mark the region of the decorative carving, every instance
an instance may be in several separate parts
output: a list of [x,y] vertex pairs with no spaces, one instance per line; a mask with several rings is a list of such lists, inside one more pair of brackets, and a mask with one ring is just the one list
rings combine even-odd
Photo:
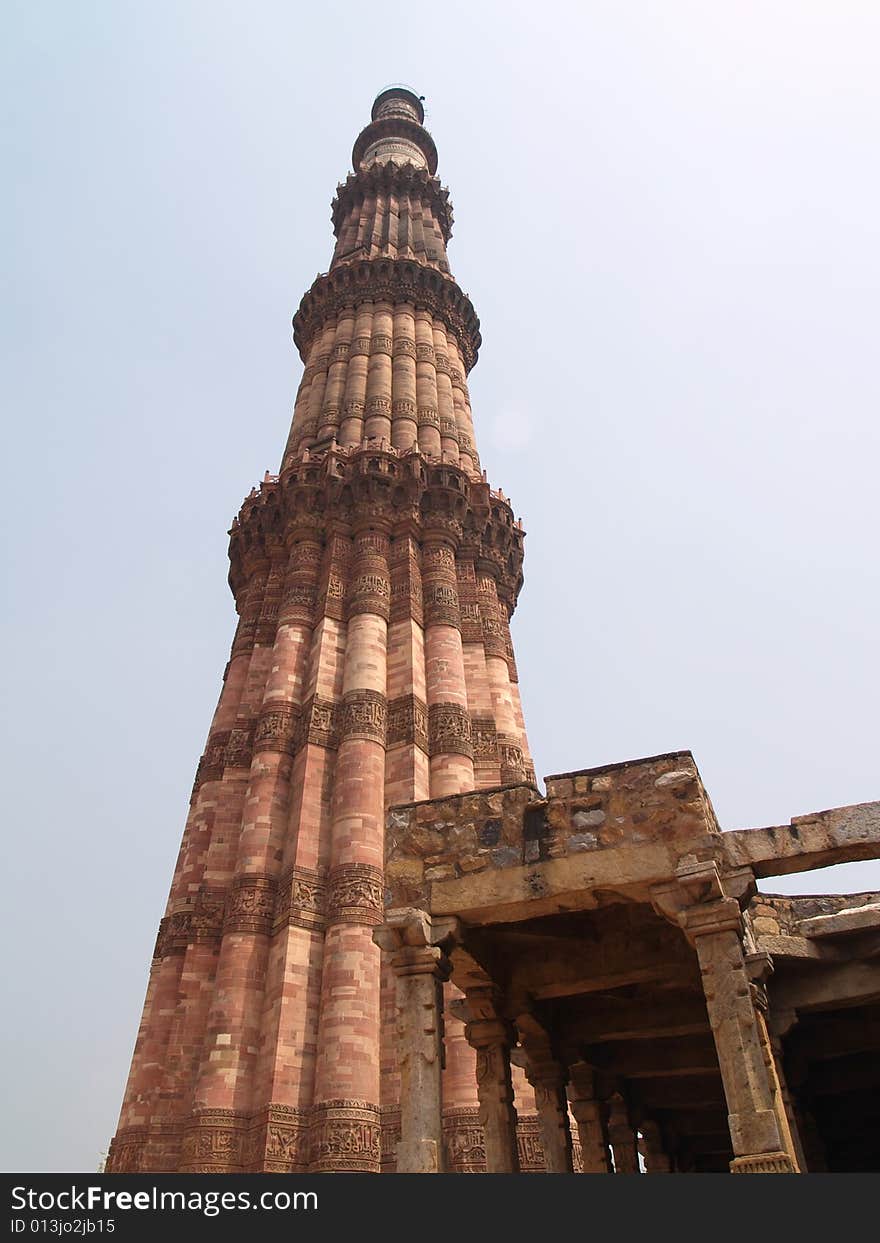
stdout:
[[382,922],[384,917],[384,877],[381,870],[370,865],[353,863],[340,865],[331,871],[328,880],[328,921],[332,923],[351,923],[372,926]]
[[473,753],[470,718],[467,710],[459,705],[450,703],[429,705],[428,715],[429,754],[433,756],[441,754],[458,754],[472,757]]
[[406,301],[419,309],[427,309],[453,333],[460,345],[466,370],[470,371],[475,362],[481,341],[478,319],[470,301],[451,277],[414,261],[380,257],[338,266],[325,275],[318,277],[304,297],[294,318],[294,340],[304,361],[316,333],[322,330],[327,318],[335,315],[355,297],[360,301],[386,300],[393,304]]
[[546,1173],[545,1159],[539,1119],[536,1115],[525,1115],[517,1119],[517,1148],[521,1173]]
[[311,930],[319,930],[326,925],[326,881],[321,873],[295,866],[285,872],[279,881],[273,921],[273,932],[286,924],[298,926]]
[[330,749],[336,749],[338,745],[340,705],[334,701],[328,700],[316,695],[304,704],[302,718],[303,741]]
[[272,750],[292,755],[296,750],[301,714],[299,705],[281,704],[264,708],[257,723],[254,739],[254,751]]
[[225,766],[231,768],[249,768],[252,760],[253,742],[255,727],[253,722],[238,723],[230,732],[226,749]]
[[315,581],[304,581],[292,580],[287,586],[279,612],[279,621],[283,624],[296,624],[309,626],[313,624],[317,599],[317,585]]
[[502,783],[513,783],[524,779],[526,769],[521,745],[507,736],[499,733],[497,737],[499,755],[501,763],[501,777]]
[[148,1136],[148,1128],[144,1126],[120,1128],[111,1141],[105,1168],[105,1173],[138,1173],[141,1169]]
[[397,1149],[401,1136],[401,1114],[399,1108],[386,1106],[381,1108],[381,1173],[394,1173],[397,1169]]
[[271,930],[275,906],[277,883],[274,878],[267,875],[250,875],[236,878],[231,889],[224,924],[224,932],[246,932],[268,934]]
[[471,729],[474,761],[480,760],[494,762],[499,759],[498,738],[494,718],[472,716],[471,721]]
[[735,1174],[790,1174],[795,1172],[791,1158],[783,1151],[774,1152],[736,1158],[730,1164],[730,1173]]
[[212,731],[198,766],[194,786],[194,791],[207,781],[219,780],[223,775],[226,753],[230,735],[230,730]]
[[265,1154],[261,1171],[269,1173],[304,1173],[308,1171],[309,1153],[310,1111],[283,1105],[269,1105],[265,1136]]
[[154,952],[154,960],[172,953],[184,953],[189,944],[219,942],[223,927],[225,896],[223,890],[212,888],[203,888],[187,900],[186,906],[173,912],[161,920]]
[[418,546],[415,540],[407,536],[396,538],[391,546],[390,566],[391,580],[391,596],[389,617],[390,623],[412,619],[421,624],[423,618],[422,587],[421,571]]
[[181,1152],[181,1172],[193,1173],[228,1172],[240,1172],[240,1152],[243,1134],[249,1124],[247,1116],[232,1110],[217,1109],[204,1111],[193,1116],[185,1126]]
[[390,398],[377,396],[367,398],[365,405],[365,418],[376,416],[391,417],[392,410]]
[[312,1172],[331,1171],[378,1173],[381,1159],[381,1125],[379,1108],[367,1102],[356,1100],[331,1100],[315,1105],[311,1135],[311,1160],[310,1167]]
[[374,532],[364,532],[355,539],[353,574],[348,604],[349,616],[366,612],[373,613],[387,620],[389,616],[391,591],[388,558],[389,541],[387,536]]
[[440,418],[438,410],[434,407],[428,406],[419,406],[417,410],[417,421],[419,427],[428,426],[440,429]]
[[341,718],[339,735],[340,743],[350,739],[362,739],[377,742],[383,746],[385,745],[388,708],[385,695],[373,690],[359,689],[347,693],[343,698],[341,709]]
[[427,754],[428,750],[428,710],[426,704],[415,695],[405,695],[391,702],[388,706],[388,719],[387,742],[388,747],[405,743],[416,745]]
[[447,1166],[448,1172],[467,1174],[486,1173],[486,1152],[484,1131],[480,1121],[478,1108],[473,1107],[443,1110],[443,1130],[446,1147]]

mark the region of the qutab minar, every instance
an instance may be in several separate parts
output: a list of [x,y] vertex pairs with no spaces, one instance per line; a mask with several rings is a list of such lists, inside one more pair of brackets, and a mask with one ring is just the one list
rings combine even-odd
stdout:
[[331,210],[337,241],[329,272],[316,279],[294,318],[294,338],[305,365],[280,470],[248,495],[230,533],[230,581],[240,619],[193,795],[165,915],[160,924],[141,1024],[108,1172],[782,1173],[880,1170],[880,892],[790,898],[757,891],[764,878],[880,856],[880,802],[797,815],[788,825],[721,831],[691,752],[681,751],[550,776],[541,796],[529,758],[509,626],[522,582],[523,528],[481,470],[465,378],[477,359],[480,323],[446,261],[452,214],[418,95],[396,86],[379,94]]
[[[230,583],[240,617],[192,798],[166,911],[160,925],[143,1014],[108,1171],[301,1171],[393,1169],[397,1096],[393,992],[371,932],[382,919],[385,815],[389,806],[533,779],[508,622],[522,584],[523,531],[504,495],[490,486],[480,465],[466,380],[480,347],[479,319],[448,267],[452,212],[419,96],[395,86],[380,93],[352,152],[353,173],[339,186],[331,208],[336,244],[329,271],[315,280],[294,317],[294,340],[305,365],[279,473],[249,493],[230,531]],[[444,1106],[452,1168],[480,1168],[473,1054],[454,1019],[447,1026]],[[520,1126],[525,1154],[532,1149],[527,1115]]]

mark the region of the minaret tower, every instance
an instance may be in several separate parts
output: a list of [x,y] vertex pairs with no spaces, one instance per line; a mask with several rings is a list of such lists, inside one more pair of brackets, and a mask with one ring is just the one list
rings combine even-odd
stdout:
[[[165,916],[160,923],[147,994],[119,1124],[108,1159],[108,1171],[294,1172],[393,1168],[393,1144],[381,1144],[382,1121],[395,1115],[392,1006],[372,928],[382,920],[384,829],[388,806],[532,779],[508,624],[522,580],[523,531],[501,491],[493,491],[480,467],[466,382],[480,346],[479,322],[469,299],[450,274],[446,251],[453,217],[419,96],[397,86],[380,93],[352,152],[353,169],[331,205],[336,244],[329,271],[315,279],[294,317],[294,339],[305,366],[279,473],[249,493],[230,531],[230,583],[240,617],[192,798]],[[472,1052],[449,1024],[443,1107],[474,1128]]]

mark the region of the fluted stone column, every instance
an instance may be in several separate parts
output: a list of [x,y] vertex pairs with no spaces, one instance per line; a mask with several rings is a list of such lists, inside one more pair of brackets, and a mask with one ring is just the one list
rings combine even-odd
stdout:
[[334,804],[328,884],[328,921],[324,952],[312,1144],[312,1167],[314,1171],[346,1169],[356,1172],[378,1172],[380,1156],[379,1066],[380,1024],[380,953],[372,938],[372,928],[382,919],[387,639],[390,593],[387,533],[371,524],[355,533],[339,745],[335,769]]

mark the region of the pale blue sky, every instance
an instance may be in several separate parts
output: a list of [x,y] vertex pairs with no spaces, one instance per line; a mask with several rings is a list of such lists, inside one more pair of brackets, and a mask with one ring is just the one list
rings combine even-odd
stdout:
[[[234,628],[224,535],[245,493],[280,457],[301,367],[290,339],[290,315],[331,254],[330,200],[378,89],[402,79],[422,92],[456,215],[450,261],[481,316],[485,344],[470,383],[480,448],[491,482],[510,495],[527,528],[525,589],[513,624],[527,721],[539,774],[691,747],[725,828],[777,823],[810,810],[878,798],[878,398],[880,7],[869,1],[658,2],[354,4],[6,0],[2,37],[3,408],[5,412],[6,892],[4,1115],[0,1169],[93,1170],[113,1132],[190,789]],[[781,890],[880,888],[876,862],[774,883]]]

